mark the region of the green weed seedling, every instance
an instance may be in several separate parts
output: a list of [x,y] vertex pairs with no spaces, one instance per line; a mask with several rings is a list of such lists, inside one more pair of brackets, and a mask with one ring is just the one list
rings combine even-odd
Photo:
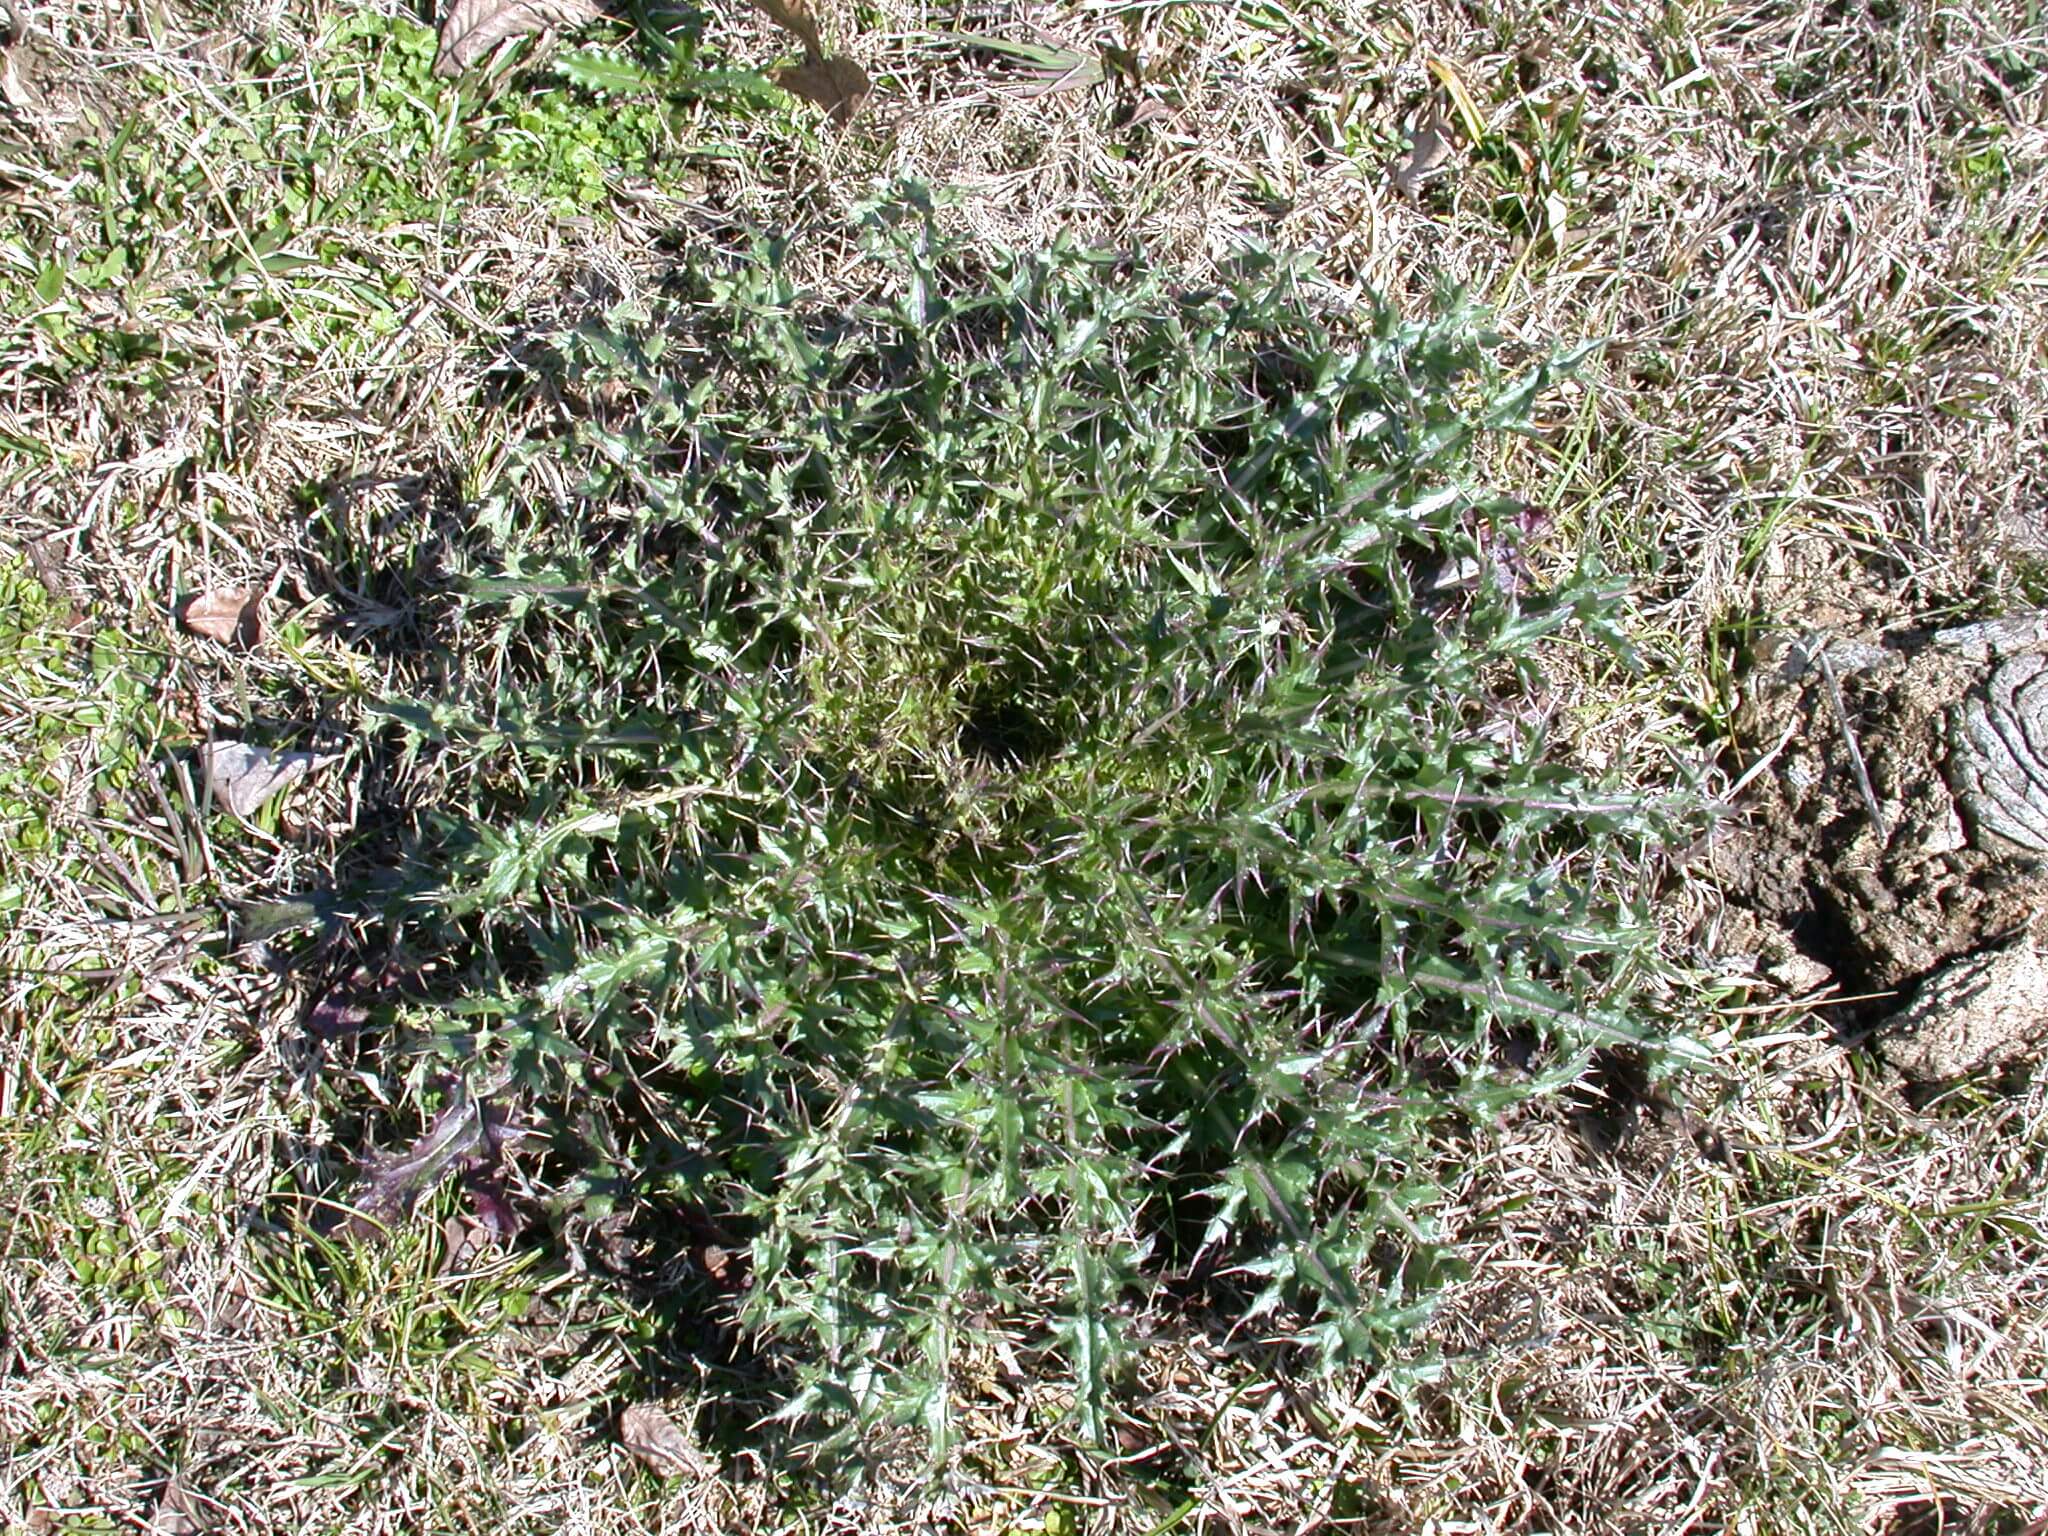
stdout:
[[117,122],[77,148],[66,196],[76,202],[61,234],[25,226],[23,239],[0,247],[0,304],[29,315],[50,344],[56,374],[95,374],[158,398],[196,364],[185,332],[198,317],[215,318],[228,337],[280,323],[298,350],[352,356],[396,333],[419,296],[402,259],[433,254],[492,203],[535,204],[563,216],[604,203],[616,178],[673,185],[696,139],[701,105],[774,95],[766,80],[677,57],[659,71],[588,50],[522,64],[516,87],[485,70],[450,81],[434,74],[435,33],[411,19],[362,10],[327,18],[307,46],[276,40],[239,59],[232,79],[198,92],[174,64],[137,72]]
[[449,786],[417,849],[424,880],[392,916],[414,952],[446,956],[458,991],[412,1020],[424,1076],[454,1072],[549,1123],[554,1151],[531,1172],[565,1220],[588,1195],[612,1224],[661,1212],[729,1233],[745,1257],[737,1318],[787,1378],[786,1417],[822,1425],[905,1417],[948,1439],[955,1364],[991,1328],[1064,1375],[1078,1429],[1093,1437],[1158,1306],[1290,1339],[1323,1364],[1370,1356],[1413,1332],[1448,1265],[1432,1253],[1446,1132],[1572,1078],[1595,1047],[1647,1042],[1629,1002],[1650,938],[1618,894],[1659,825],[1545,750],[1543,653],[1557,634],[1610,645],[1613,586],[1589,567],[1539,591],[1512,554],[1519,507],[1470,482],[1473,443],[1516,426],[1569,358],[1505,376],[1479,314],[1450,294],[1425,318],[1343,305],[1302,265],[1254,256],[1214,290],[1183,293],[1147,264],[1072,247],[984,264],[901,211],[874,216],[876,291],[838,304],[795,291],[770,253],[697,271],[658,313],[619,311],[561,339],[558,379],[574,428],[526,446],[478,510],[496,550],[465,579],[459,664],[439,690],[390,705],[413,754]]

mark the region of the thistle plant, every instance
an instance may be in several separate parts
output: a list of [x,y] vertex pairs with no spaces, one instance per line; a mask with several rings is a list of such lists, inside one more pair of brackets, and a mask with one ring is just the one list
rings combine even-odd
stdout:
[[1424,318],[1347,305],[1297,262],[1248,258],[1226,283],[1190,293],[1147,265],[1074,248],[992,261],[945,243],[913,209],[875,216],[871,297],[829,307],[794,289],[772,253],[691,273],[653,313],[620,311],[560,339],[555,380],[574,426],[520,447],[485,494],[490,552],[462,587],[460,667],[440,694],[393,705],[413,750],[468,786],[426,829],[412,939],[463,955],[464,988],[419,1034],[434,1069],[548,1117],[564,1196],[690,1208],[745,1243],[739,1319],[788,1370],[788,1414],[843,1425],[908,1416],[945,1440],[957,1363],[994,1326],[1067,1376],[1081,1431],[1096,1435],[1152,1302],[1174,1288],[1330,1363],[1373,1355],[1412,1331],[1429,1302],[1445,1137],[1578,1072],[1593,1048],[1642,1036],[1629,1005],[1646,938],[1615,896],[1655,828],[1549,749],[1540,662],[1560,631],[1608,644],[1614,592],[1589,568],[1536,590],[1512,558],[1522,507],[1471,482],[1474,443],[1520,425],[1569,357],[1507,377],[1478,313],[1449,294]]

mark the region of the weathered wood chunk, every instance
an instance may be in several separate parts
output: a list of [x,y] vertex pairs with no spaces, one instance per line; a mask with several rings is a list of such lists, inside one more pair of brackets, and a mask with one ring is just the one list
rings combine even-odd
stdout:
[[1980,839],[1997,838],[2033,856],[2048,856],[2048,656],[2036,651],[2009,657],[1994,668],[1979,691],[1961,702],[1952,713],[1950,771],[1957,800]]
[[2028,936],[2001,947],[1979,951],[1955,960],[1922,982],[1910,1003],[1880,1026],[1876,1042],[1883,1057],[1907,1078],[1923,1082],[1939,1082],[2024,1060],[2035,1054],[2048,1034],[2048,963]]

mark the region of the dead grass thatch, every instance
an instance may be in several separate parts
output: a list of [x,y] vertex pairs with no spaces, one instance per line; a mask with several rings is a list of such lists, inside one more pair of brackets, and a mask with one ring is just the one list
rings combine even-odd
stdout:
[[[1667,923],[1725,1067],[1680,1105],[1620,1079],[1473,1147],[1447,1216],[1468,1271],[1410,1369],[1336,1383],[1283,1379],[1254,1338],[1219,1349],[1163,1334],[1123,1458],[1094,1470],[1067,1456],[1030,1381],[989,1361],[979,1437],[940,1487],[885,1461],[864,1499],[819,1509],[739,1431],[718,1446],[725,1478],[678,1489],[636,1475],[610,1428],[646,1364],[579,1282],[512,1259],[449,1261],[453,1239],[426,1229],[373,1251],[280,1258],[267,1224],[324,1189],[342,1154],[298,1021],[311,982],[203,941],[220,896],[291,887],[351,818],[342,798],[308,812],[312,832],[218,849],[159,749],[289,696],[347,712],[395,663],[362,627],[413,622],[412,588],[337,555],[336,528],[400,541],[420,477],[463,483],[505,449],[506,419],[468,409],[526,333],[657,284],[667,245],[783,232],[799,276],[828,280],[852,259],[846,216],[882,176],[945,188],[948,217],[990,243],[1139,242],[1197,275],[1251,241],[1314,249],[1337,280],[1406,295],[1467,283],[1527,346],[1613,337],[1545,431],[1498,467],[1558,515],[1559,554],[1592,546],[1637,582],[1646,678],[1580,678],[1572,706],[1580,745],[1655,783],[1679,764],[1726,788],[1731,669],[1751,626],[1940,613],[2025,596],[2048,529],[2048,38],[2021,1],[1540,6],[1081,5],[831,9],[825,27],[881,84],[844,136],[769,113],[700,112],[669,176],[616,176],[606,207],[571,217],[487,185],[454,216],[296,231],[289,274],[216,272],[232,211],[273,188],[274,164],[218,149],[259,57],[310,57],[340,7],[252,6],[221,15],[54,0],[30,10],[0,119],[0,270],[23,320],[0,330],[0,536],[37,554],[61,605],[154,658],[132,714],[145,788],[110,802],[89,788],[112,726],[79,723],[46,810],[57,838],[23,876],[0,943],[0,1329],[0,1521],[20,1529],[633,1530],[823,1529],[1918,1532],[2037,1530],[2048,1501],[2048,1090],[2039,1079],[1914,1104],[1770,981],[1719,955],[1713,890],[1684,886]],[[179,593],[278,578],[295,644],[231,657],[166,629]],[[161,164],[194,164],[213,195],[113,210],[93,203],[81,156],[133,124]],[[33,284],[130,212],[140,221],[124,279],[43,300]],[[0,688],[0,742],[77,711],[86,665]],[[787,46],[752,13],[711,17],[711,43],[758,65]],[[372,144],[372,108],[310,75],[304,106]],[[1387,176],[1426,124],[1451,154],[1414,199]],[[346,320],[361,285],[404,298],[381,336]]]

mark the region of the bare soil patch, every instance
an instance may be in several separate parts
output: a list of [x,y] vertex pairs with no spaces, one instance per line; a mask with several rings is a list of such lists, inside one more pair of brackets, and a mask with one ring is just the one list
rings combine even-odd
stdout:
[[1907,635],[1856,639],[1822,635],[1770,645],[1737,723],[1752,757],[1776,756],[1758,781],[1750,824],[1721,851],[1730,894],[1784,930],[1802,953],[1835,973],[1845,988],[1866,992],[1902,988],[1951,959],[2027,928],[2041,915],[2048,886],[2031,858],[1984,835],[1960,801],[1952,721],[1987,681],[1987,665],[1929,637]]

